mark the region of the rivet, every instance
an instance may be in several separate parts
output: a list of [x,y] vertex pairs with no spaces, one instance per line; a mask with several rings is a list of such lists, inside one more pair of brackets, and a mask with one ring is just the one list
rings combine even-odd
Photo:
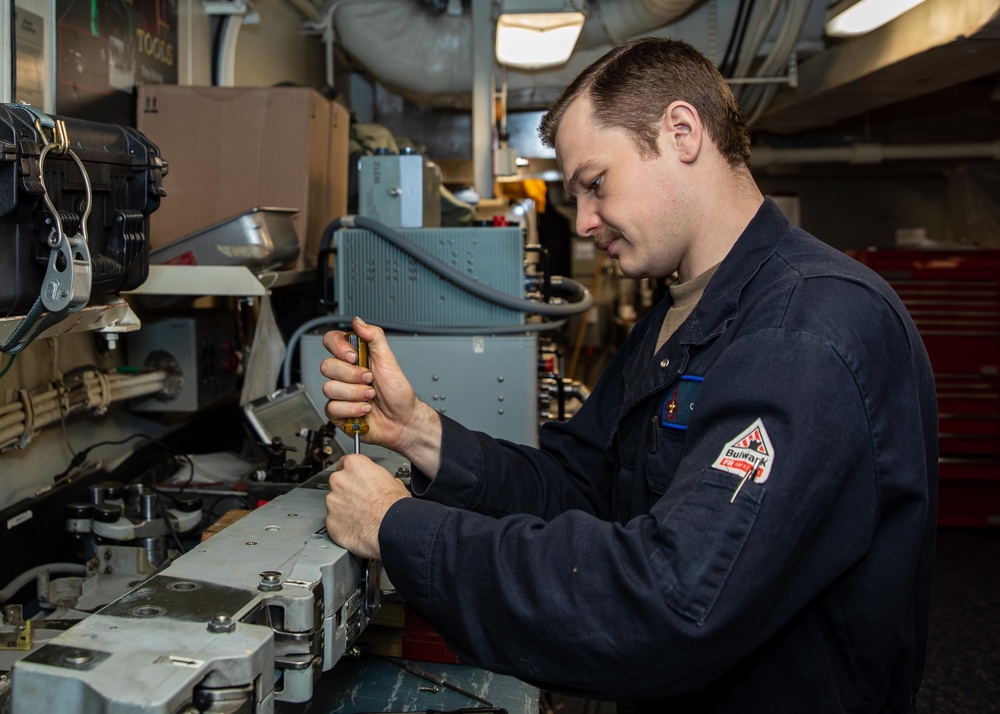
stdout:
[[666,369],[669,365],[671,360],[667,359],[663,359],[660,363],[660,367]]

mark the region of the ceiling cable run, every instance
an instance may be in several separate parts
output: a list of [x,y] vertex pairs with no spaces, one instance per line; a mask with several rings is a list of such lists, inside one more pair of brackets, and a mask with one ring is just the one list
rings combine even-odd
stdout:
[[[797,69],[795,53],[809,10],[809,4],[790,0],[766,0],[760,7],[760,14],[754,21],[749,44],[737,59],[736,73],[731,83],[736,86],[735,93],[748,123],[752,125],[767,109],[781,84],[788,84],[794,88],[797,81]],[[769,51],[763,60],[757,60],[766,38],[775,24],[781,22]],[[787,75],[776,74],[787,68]]]

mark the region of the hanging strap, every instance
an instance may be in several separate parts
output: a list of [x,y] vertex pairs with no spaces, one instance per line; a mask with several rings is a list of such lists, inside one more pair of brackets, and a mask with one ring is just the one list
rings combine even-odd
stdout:
[[[30,105],[20,103],[18,106],[33,116],[36,129],[45,143],[39,157],[39,174],[43,192],[42,197],[51,217],[53,227],[46,241],[51,251],[39,296],[21,323],[0,347],[0,351],[12,355],[17,354],[46,329],[87,305],[90,299],[92,284],[92,268],[87,227],[92,201],[91,183],[84,164],[70,148],[65,122],[53,119]],[[61,215],[53,203],[45,185],[44,172],[45,159],[52,152],[70,157],[76,164],[84,183],[86,197],[84,211],[78,231],[72,236],[66,237]],[[52,130],[52,141],[45,134],[45,127]]]

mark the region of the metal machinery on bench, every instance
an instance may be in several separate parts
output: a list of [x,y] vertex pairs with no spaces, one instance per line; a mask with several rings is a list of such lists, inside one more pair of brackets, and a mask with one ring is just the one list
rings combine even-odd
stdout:
[[303,702],[311,698],[314,681],[337,662],[379,609],[378,580],[368,579],[357,559],[328,539],[324,525],[328,472],[324,471],[220,531],[114,602],[65,631],[14,665],[14,714],[83,714],[94,711],[163,714],[227,713],[262,714],[273,712],[276,701]]

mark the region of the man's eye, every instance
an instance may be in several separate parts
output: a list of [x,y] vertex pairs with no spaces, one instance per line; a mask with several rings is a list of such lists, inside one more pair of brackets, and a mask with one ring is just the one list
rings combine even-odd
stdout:
[[590,182],[588,188],[593,191],[597,190],[601,187],[603,180],[603,176],[598,176]]

